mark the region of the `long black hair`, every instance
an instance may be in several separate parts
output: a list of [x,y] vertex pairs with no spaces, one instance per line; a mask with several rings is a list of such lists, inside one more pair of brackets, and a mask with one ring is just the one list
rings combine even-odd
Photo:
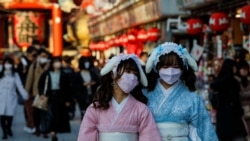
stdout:
[[[112,99],[113,91],[114,88],[112,84],[114,83],[112,77],[112,72],[109,72],[109,73],[101,77],[101,84],[97,90],[95,96],[94,94],[93,103],[95,108],[104,109],[108,109],[110,105],[109,104],[110,100]],[[117,75],[115,79],[118,78],[120,78],[126,69],[131,69],[136,71],[137,72],[136,77],[137,75],[138,80],[140,80],[140,75],[138,67],[134,61],[133,59],[129,58],[129,59],[121,61],[118,66],[117,69]],[[143,102],[145,104],[147,103],[147,99],[142,93],[142,86],[140,82],[139,83],[130,93],[133,96],[139,101]]]
[[9,57],[5,57],[3,60],[3,68],[1,72],[0,73],[0,77],[1,79],[4,75],[5,68],[4,65],[6,62],[10,63],[12,65],[12,69],[11,70],[13,76],[16,71],[14,65],[14,61],[11,57],[7,56]]
[[[169,52],[171,53],[165,54],[159,57],[159,61],[156,66],[157,73],[153,69],[152,70],[148,75],[147,73],[148,83],[149,81],[148,90],[150,91],[154,90],[155,87],[157,83],[158,77],[159,79],[159,75],[158,73],[160,68],[166,65],[169,66],[173,65],[175,59],[176,57],[178,65],[182,71],[182,74],[180,78],[185,85],[187,86],[190,91],[195,91],[196,89],[195,84],[196,80],[196,76],[193,69],[187,64],[184,64],[181,58],[174,52]],[[189,66],[186,66],[187,65]]]

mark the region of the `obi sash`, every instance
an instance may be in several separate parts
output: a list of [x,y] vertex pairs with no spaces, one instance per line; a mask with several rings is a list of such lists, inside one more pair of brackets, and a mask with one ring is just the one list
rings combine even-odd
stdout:
[[161,123],[157,123],[158,128],[162,139],[162,141],[188,141],[189,131],[189,126],[186,124],[181,124],[170,122],[163,122]]
[[136,133],[130,133],[114,132],[100,132],[99,135],[99,141],[138,141],[138,134]]

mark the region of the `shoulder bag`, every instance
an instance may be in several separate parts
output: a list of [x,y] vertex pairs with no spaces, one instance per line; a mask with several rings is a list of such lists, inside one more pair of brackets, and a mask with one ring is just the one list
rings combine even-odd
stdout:
[[48,107],[48,96],[47,98],[46,93],[48,85],[48,76],[46,76],[45,84],[44,89],[44,91],[42,95],[37,94],[35,97],[34,102],[33,100],[32,106],[41,110],[43,110],[47,111]]

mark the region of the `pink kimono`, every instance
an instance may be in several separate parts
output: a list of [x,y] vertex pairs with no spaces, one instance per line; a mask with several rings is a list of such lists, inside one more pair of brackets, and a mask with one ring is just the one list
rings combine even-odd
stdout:
[[[137,134],[137,141],[162,141],[158,130],[152,115],[146,105],[136,100],[133,96],[129,95],[126,102],[118,113],[115,106],[110,101],[110,108],[106,110],[94,109],[93,104],[88,107],[83,119],[79,132],[78,141],[101,141],[106,140],[100,138],[100,134],[111,133],[117,134],[121,133],[130,134]],[[107,139],[110,140],[114,140],[119,141],[123,139],[124,140],[122,136],[112,136],[116,139]]]

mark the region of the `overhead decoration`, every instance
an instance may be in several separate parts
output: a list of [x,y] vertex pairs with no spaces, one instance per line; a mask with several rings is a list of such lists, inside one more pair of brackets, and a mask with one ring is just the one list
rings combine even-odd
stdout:
[[161,34],[159,29],[155,27],[153,27],[149,29],[148,32],[148,40],[154,42],[158,40],[160,38]]
[[218,12],[217,13],[213,13],[210,17],[209,21],[209,25],[212,31],[218,32],[222,31],[227,30],[230,25],[229,20],[229,18],[226,13]]
[[88,14],[93,15],[95,16],[100,15],[104,12],[113,8],[113,6],[115,6],[119,4],[120,2],[120,0],[110,0],[112,1],[104,0],[83,0],[80,7],[83,9],[85,9]]
[[77,8],[77,7],[73,0],[59,0],[59,3],[60,7],[62,10],[63,11],[67,13],[70,13],[72,9]]
[[127,36],[128,42],[135,42],[136,40],[136,36],[132,33],[128,33]]
[[120,36],[120,43],[124,45],[127,43],[128,43],[128,39],[126,34],[122,34],[124,35]]
[[187,24],[187,33],[191,35],[196,35],[201,33],[203,28],[203,24],[201,20],[196,18],[192,18],[190,19],[186,22]]
[[142,29],[138,31],[137,36],[137,40],[143,43],[147,41],[148,39],[148,34],[146,30],[144,29]]
[[32,43],[32,41],[37,40],[41,42],[41,44],[44,40],[44,29],[45,23],[44,25],[45,19],[44,14],[42,13],[31,11],[17,11],[13,17],[13,26],[14,34],[13,39],[17,46],[22,47],[27,47],[31,45]]
[[245,24],[250,24],[250,5],[245,5],[247,6],[242,7],[241,12],[241,18],[240,18],[242,23]]

